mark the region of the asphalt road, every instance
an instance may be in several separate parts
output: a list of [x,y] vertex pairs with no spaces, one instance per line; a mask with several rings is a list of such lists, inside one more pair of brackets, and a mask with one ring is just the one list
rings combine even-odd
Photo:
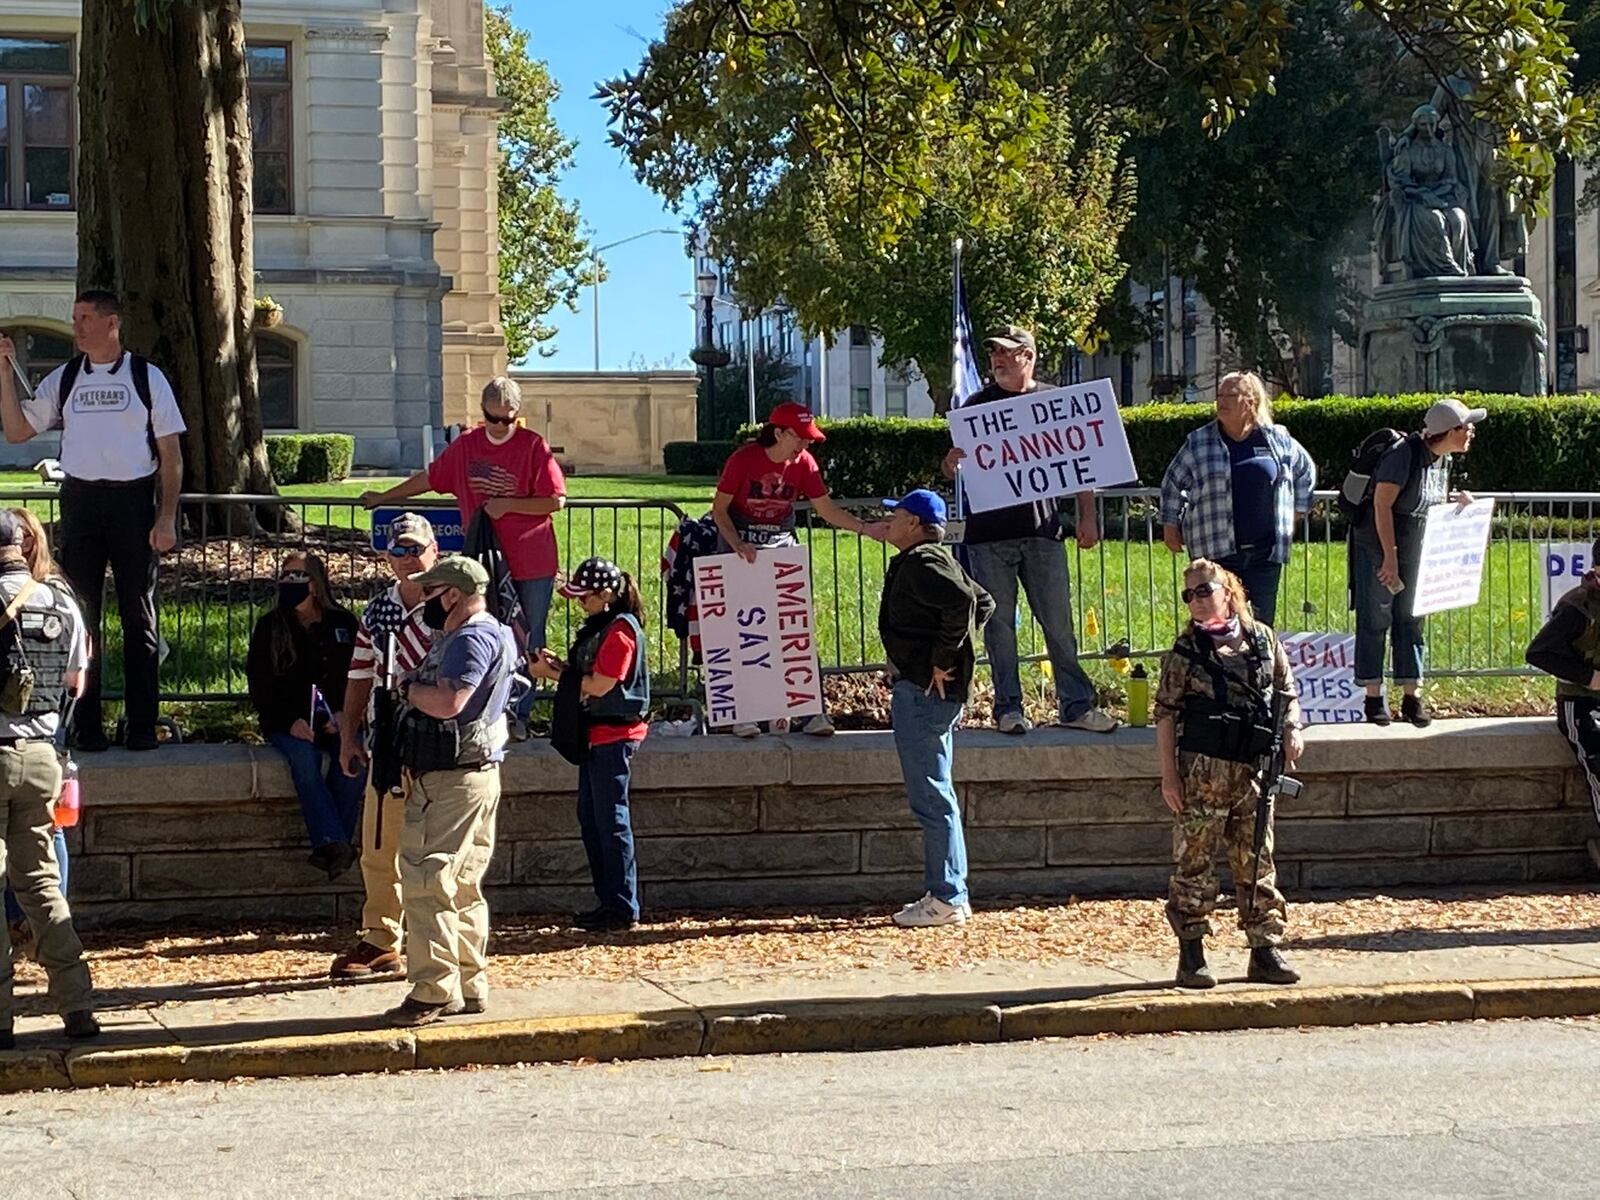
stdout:
[[0,1196],[53,1197],[615,1197],[621,1200],[834,1197],[940,1198],[1221,1196],[1276,1197],[1593,1197],[1600,1193],[1600,1021],[1500,1023],[1061,1042],[877,1053],[525,1068],[0,1097]]

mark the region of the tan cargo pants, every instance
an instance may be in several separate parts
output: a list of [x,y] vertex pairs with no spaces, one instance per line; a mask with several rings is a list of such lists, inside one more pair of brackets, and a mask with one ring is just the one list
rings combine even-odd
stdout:
[[379,799],[369,783],[363,804],[360,866],[365,892],[359,939],[388,953],[402,950],[403,903],[399,865],[400,841],[405,822],[406,803],[403,796],[389,795],[383,797],[381,831],[379,827]]
[[407,772],[404,827],[400,837],[400,872],[403,900],[408,974],[412,999],[430,1004],[487,999],[486,951],[490,916],[481,885],[493,852],[500,787],[499,764],[489,764],[481,768],[431,771],[416,777]]
[[[0,748],[0,870],[35,934],[38,960],[48,974],[49,995],[56,1010],[63,1014],[92,1008],[91,979],[68,906],[60,890],[60,870],[54,851],[52,806],[61,786],[61,771],[55,748],[46,742],[27,742]],[[14,978],[9,928],[0,920],[0,1029],[13,1024]]]

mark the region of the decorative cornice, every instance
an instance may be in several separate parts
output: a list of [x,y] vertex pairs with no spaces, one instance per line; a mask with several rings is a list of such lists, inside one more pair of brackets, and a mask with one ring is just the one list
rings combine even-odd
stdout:
[[372,47],[387,41],[390,35],[387,27],[379,26],[353,25],[352,26],[306,27],[305,32],[306,41],[326,45],[346,44],[355,46]]

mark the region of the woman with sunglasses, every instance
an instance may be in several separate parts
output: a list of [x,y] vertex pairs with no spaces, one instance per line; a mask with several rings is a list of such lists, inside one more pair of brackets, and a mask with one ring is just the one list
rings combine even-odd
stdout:
[[497,377],[484,386],[481,401],[482,426],[456,437],[430,465],[385,492],[365,492],[360,500],[368,508],[391,504],[431,491],[453,496],[460,506],[464,530],[469,528],[480,509],[490,520],[518,595],[527,629],[527,652],[531,654],[545,647],[548,617],[559,560],[553,515],[565,506],[564,476],[544,437],[517,424],[521,399],[519,386],[509,377]]
[[357,630],[357,619],[333,599],[323,563],[316,554],[293,552],[283,561],[278,578],[276,604],[259,618],[252,633],[247,660],[248,695],[257,711],[263,737],[286,758],[313,846],[309,861],[333,880],[355,864],[360,854],[353,844],[365,786],[365,770],[349,777],[340,765],[339,728]]
[[1251,947],[1248,979],[1286,985],[1299,979],[1277,948],[1285,930],[1286,903],[1275,885],[1272,830],[1269,824],[1257,869],[1252,843],[1260,794],[1259,762],[1272,743],[1273,693],[1289,696],[1284,732],[1286,765],[1291,768],[1302,752],[1301,717],[1288,658],[1273,631],[1254,616],[1239,578],[1212,561],[1196,558],[1186,569],[1182,594],[1190,619],[1164,661],[1155,703],[1162,797],[1174,816],[1174,872],[1170,883],[1167,916],[1181,943],[1177,986],[1208,989],[1217,983],[1205,960],[1203,941],[1218,894],[1214,858],[1225,850],[1235,883],[1240,923]]

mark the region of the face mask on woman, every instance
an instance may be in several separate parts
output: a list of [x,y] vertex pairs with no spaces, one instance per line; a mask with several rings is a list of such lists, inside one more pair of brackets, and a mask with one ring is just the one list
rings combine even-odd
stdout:
[[1230,639],[1238,636],[1240,632],[1240,623],[1236,615],[1200,623],[1199,628],[1214,638]]
[[307,599],[310,594],[310,581],[303,579],[286,579],[279,582],[278,587],[278,601],[281,608],[294,608]]

